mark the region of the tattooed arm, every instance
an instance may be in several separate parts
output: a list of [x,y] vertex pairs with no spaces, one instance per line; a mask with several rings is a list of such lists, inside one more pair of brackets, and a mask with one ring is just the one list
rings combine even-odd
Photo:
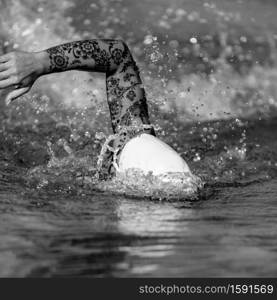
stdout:
[[138,69],[129,49],[123,41],[119,40],[85,40],[83,41],[77,41],[59,45],[41,52],[32,53],[24,52],[15,52],[6,54],[0,57],[0,89],[11,87],[13,90],[7,97],[8,102],[13,100],[28,92],[37,78],[43,75],[56,72],[61,72],[69,70],[83,70],[95,72],[102,72],[106,73],[107,97],[111,115],[112,125],[114,132],[118,132],[121,126],[127,126],[139,124],[150,124],[144,89],[141,84],[142,84]]

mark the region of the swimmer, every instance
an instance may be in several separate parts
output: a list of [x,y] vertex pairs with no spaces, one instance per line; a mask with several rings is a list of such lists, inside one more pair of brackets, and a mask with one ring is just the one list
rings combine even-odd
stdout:
[[16,51],[0,56],[0,89],[10,88],[11,90],[6,98],[6,103],[13,101],[29,91],[36,80],[43,75],[71,70],[79,70],[95,72],[102,72],[106,74],[106,88],[112,128],[114,135],[107,140],[102,148],[97,168],[102,179],[110,178],[119,173],[124,173],[131,169],[141,170],[145,175],[150,172],[154,175],[165,175],[171,173],[191,174],[189,167],[176,151],[156,137],[154,129],[150,121],[144,87],[143,87],[138,68],[128,47],[122,40],[104,39],[93,39],[91,40],[75,41],[56,46],[40,52],[28,52]]

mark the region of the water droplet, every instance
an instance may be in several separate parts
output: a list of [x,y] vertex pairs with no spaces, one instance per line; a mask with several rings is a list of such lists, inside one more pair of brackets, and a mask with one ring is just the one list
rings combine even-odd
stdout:
[[191,38],[190,39],[190,43],[195,44],[198,42],[197,39],[198,38],[193,37]]

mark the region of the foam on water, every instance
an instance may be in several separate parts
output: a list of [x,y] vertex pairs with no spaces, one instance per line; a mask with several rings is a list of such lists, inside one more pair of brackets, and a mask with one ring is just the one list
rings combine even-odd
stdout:
[[192,200],[197,199],[197,192],[203,187],[203,183],[200,178],[190,173],[168,173],[161,175],[154,175],[150,173],[146,174],[138,169],[129,169],[127,172],[118,174],[114,179],[108,182],[99,183],[98,186],[102,190],[116,194],[130,195],[141,198],[146,197],[153,199],[164,200]]
[[[277,24],[276,20],[277,0],[139,0],[67,0],[63,1],[43,0],[0,0],[0,50],[10,51],[15,43],[23,50],[33,49],[37,50],[68,40],[93,37],[110,38],[120,37],[127,41],[141,67],[148,97],[150,113],[158,137],[176,150],[188,164],[195,177],[170,174],[177,184],[167,185],[163,183],[165,178],[158,178],[150,174],[141,174],[136,170],[107,182],[99,182],[96,175],[97,157],[105,140],[111,132],[104,90],[104,79],[87,73],[65,73],[41,78],[31,93],[6,107],[2,95],[0,98],[0,276],[11,277],[91,276],[112,277],[227,277],[276,276],[276,241],[277,222],[276,195],[277,191],[276,44]],[[149,198],[188,200],[194,201],[149,201]]]
[[97,170],[95,167],[95,161],[90,157],[90,153],[83,154],[81,157],[76,156],[72,150],[65,141],[60,141],[63,147],[68,154],[65,158],[57,158],[50,143],[48,143],[48,150],[51,158],[48,162],[47,166],[38,166],[30,169],[27,175],[28,185],[33,188],[40,190],[45,189],[50,191],[83,194],[90,193],[94,190],[100,190],[107,193],[116,195],[116,194],[143,198],[175,200],[192,200],[197,199],[197,193],[203,186],[202,180],[189,172],[188,173],[172,172],[159,175],[155,175],[150,172],[146,173],[138,169],[129,168],[126,172],[119,173],[113,179],[106,181],[99,181]]
[[[122,37],[127,41],[141,67],[152,119],[158,130],[158,136],[176,149],[205,180],[216,181],[223,178],[231,181],[239,178],[243,170],[238,172],[230,170],[229,160],[237,160],[239,166],[246,166],[248,151],[247,132],[242,130],[247,124],[247,118],[268,118],[276,116],[277,106],[277,91],[276,84],[277,70],[275,25],[268,21],[272,31],[265,26],[259,26],[260,20],[247,26],[238,9],[234,13],[227,2],[216,1],[212,4],[190,1],[184,6],[181,0],[159,2],[160,10],[155,0],[131,4],[126,1],[97,1],[92,5],[87,1],[26,1],[1,1],[1,49],[6,52],[15,49],[38,51],[63,42],[85,38],[104,37],[111,38]],[[160,179],[150,174],[143,176],[132,170],[134,176],[120,177],[109,183],[95,182],[96,163],[103,139],[97,139],[97,131],[101,131],[100,136],[108,138],[110,129],[103,76],[81,72],[69,72],[47,76],[38,80],[31,93],[14,103],[9,108],[3,107],[4,116],[2,134],[16,147],[22,161],[29,161],[27,153],[34,148],[42,153],[28,171],[31,186],[39,188],[52,188],[57,191],[69,190],[81,193],[95,188],[115,193],[119,191],[144,196],[155,195],[159,198],[188,196],[195,193],[202,184],[196,177],[172,186],[163,189]],[[207,152],[222,146],[221,129],[214,123],[208,126],[203,123],[231,119],[227,132],[235,133],[238,137],[236,141],[224,140],[224,145],[216,157],[205,157]],[[17,131],[22,124],[24,133],[18,138],[9,132]],[[198,141],[196,146],[186,145],[186,135],[193,144],[192,135]],[[43,141],[42,135],[49,121],[47,140]],[[187,131],[183,129],[189,123],[196,123],[195,128]],[[41,144],[28,135],[31,131],[40,140]],[[268,13],[274,9],[274,4],[264,11]],[[133,26],[134,16],[137,20],[137,26]],[[22,150],[22,145],[26,145],[26,153]]]

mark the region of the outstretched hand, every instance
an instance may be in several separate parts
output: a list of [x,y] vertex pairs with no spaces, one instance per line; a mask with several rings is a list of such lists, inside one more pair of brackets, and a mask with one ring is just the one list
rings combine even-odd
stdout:
[[10,88],[11,90],[5,99],[7,104],[26,93],[30,90],[32,86],[35,81],[42,73],[42,67],[41,63],[37,57],[36,58],[36,53],[30,53],[26,52],[16,51],[0,56],[0,89]]

